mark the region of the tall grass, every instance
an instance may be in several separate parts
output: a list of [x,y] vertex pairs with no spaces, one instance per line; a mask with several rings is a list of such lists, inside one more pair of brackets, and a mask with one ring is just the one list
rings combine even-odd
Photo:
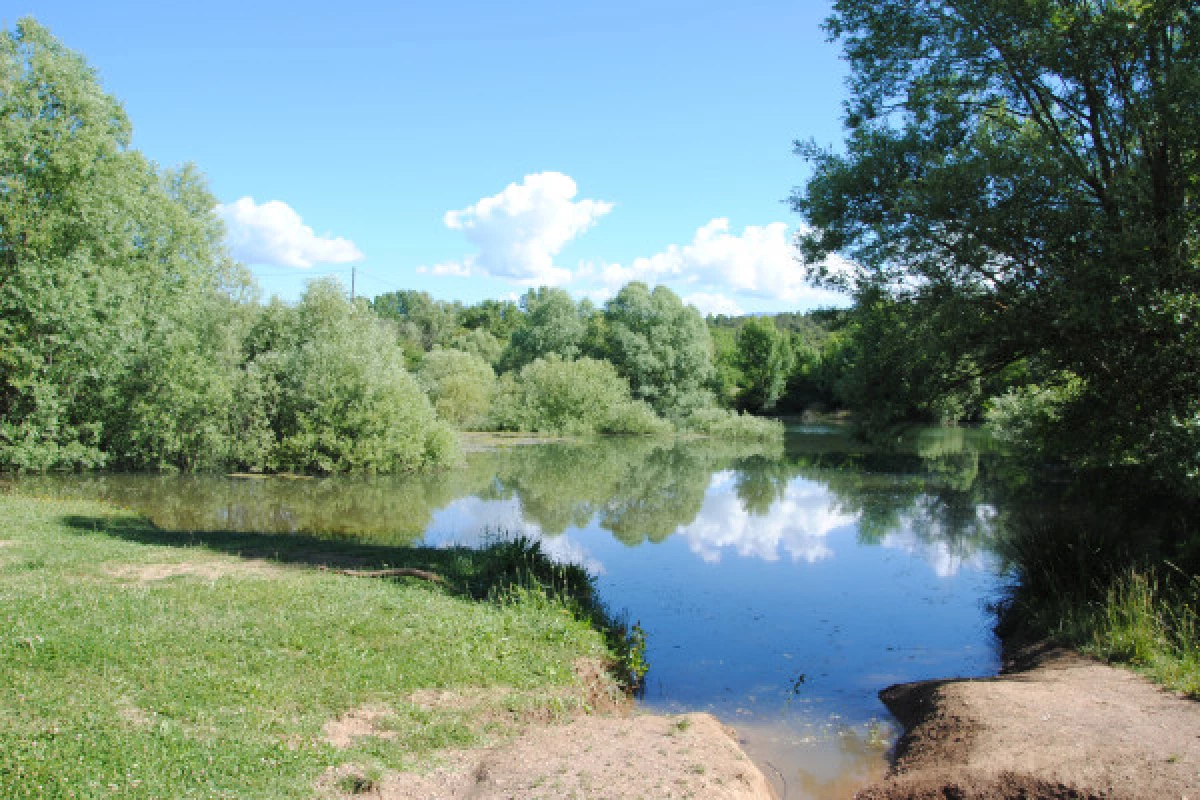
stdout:
[[1182,540],[1185,552],[1191,548],[1187,537],[1178,537],[1152,525],[1142,528],[1134,527],[1122,513],[1103,520],[1103,511],[1094,508],[1091,513],[1077,511],[1070,516],[1057,515],[1037,521],[1023,520],[1014,525],[1004,545],[1014,580],[999,608],[999,633],[1010,641],[1051,640],[1110,662],[1128,665],[1166,686],[1200,699],[1200,577],[1177,565],[1168,555]]

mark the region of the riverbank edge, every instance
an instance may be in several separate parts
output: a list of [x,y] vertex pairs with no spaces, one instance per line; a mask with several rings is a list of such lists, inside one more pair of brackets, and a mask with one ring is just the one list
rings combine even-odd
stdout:
[[888,777],[857,792],[856,800],[922,800],[952,797],[964,800],[990,800],[1002,798],[1057,799],[1196,797],[1200,790],[1200,702],[1155,683],[1129,669],[1104,663],[1073,649],[1046,642],[1019,645],[1005,641],[1001,672],[993,677],[926,680],[889,686],[879,696],[905,729],[895,747]]

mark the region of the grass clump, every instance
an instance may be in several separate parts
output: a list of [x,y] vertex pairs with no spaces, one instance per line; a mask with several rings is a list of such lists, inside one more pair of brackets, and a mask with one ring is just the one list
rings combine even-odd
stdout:
[[1185,526],[1171,525],[1171,512],[1141,517],[1132,506],[1121,511],[1101,504],[1057,510],[1036,520],[1025,519],[1015,522],[1003,547],[1015,581],[1000,604],[998,632],[1007,639],[1022,642],[1045,640],[1068,646],[1107,661],[1130,666],[1165,686],[1200,699],[1200,578],[1194,572],[1195,540]]
[[[481,550],[390,547],[298,535],[161,530],[137,516],[99,504],[0,495],[0,691],[0,797],[166,797],[309,798],[331,765],[371,764],[359,792],[438,747],[478,745],[497,732],[494,725],[452,708],[419,708],[410,700],[417,689],[503,691],[525,704],[556,709],[577,684],[572,667],[580,658],[613,659],[600,614],[585,573],[554,565],[528,544],[499,545]],[[346,746],[334,746],[327,727],[349,711],[381,708],[377,727],[396,736],[354,736]],[[408,567],[434,572],[445,581],[364,578],[317,570],[318,565],[357,570]]]

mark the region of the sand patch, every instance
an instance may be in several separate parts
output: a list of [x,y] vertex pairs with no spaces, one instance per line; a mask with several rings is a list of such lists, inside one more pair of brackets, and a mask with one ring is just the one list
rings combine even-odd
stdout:
[[267,561],[255,559],[233,561],[216,561],[146,564],[109,564],[102,567],[104,573],[121,581],[140,585],[144,585],[180,577],[198,578],[210,582],[229,576],[268,576],[279,571],[280,567]]
[[356,767],[345,765],[327,773],[320,783],[327,794],[337,797],[368,797],[380,800],[504,800],[535,797],[547,800],[584,797],[596,800],[632,800],[636,798],[711,798],[715,800],[769,800],[774,796],[765,778],[740,748],[730,733],[709,714],[689,714],[678,718],[641,714],[625,716],[585,716],[565,725],[534,726],[498,748],[445,752],[424,772],[391,773],[356,785],[348,792],[346,775],[353,775]]
[[364,707],[348,711],[325,725],[323,729],[324,741],[339,749],[345,749],[352,746],[357,738],[372,737],[383,739],[395,739],[398,733],[378,727],[377,721],[393,715],[390,710],[377,707]]

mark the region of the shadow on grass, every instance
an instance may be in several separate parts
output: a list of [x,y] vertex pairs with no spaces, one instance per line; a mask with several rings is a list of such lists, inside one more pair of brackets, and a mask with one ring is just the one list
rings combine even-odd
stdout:
[[[458,547],[386,546],[345,539],[322,538],[303,534],[196,530],[176,531],[160,528],[148,520],[133,517],[68,515],[61,520],[69,528],[81,534],[100,534],[140,544],[194,549],[305,568],[364,571],[409,569],[432,573],[441,579],[441,590],[480,602],[501,603],[518,602],[532,595],[563,605],[602,633],[617,659],[612,671],[620,684],[633,693],[640,690],[644,673],[644,633],[610,613],[596,595],[593,578],[581,565],[556,563],[544,552],[538,539],[498,532],[491,543],[479,548]],[[371,580],[413,580],[413,577],[366,577]]]

